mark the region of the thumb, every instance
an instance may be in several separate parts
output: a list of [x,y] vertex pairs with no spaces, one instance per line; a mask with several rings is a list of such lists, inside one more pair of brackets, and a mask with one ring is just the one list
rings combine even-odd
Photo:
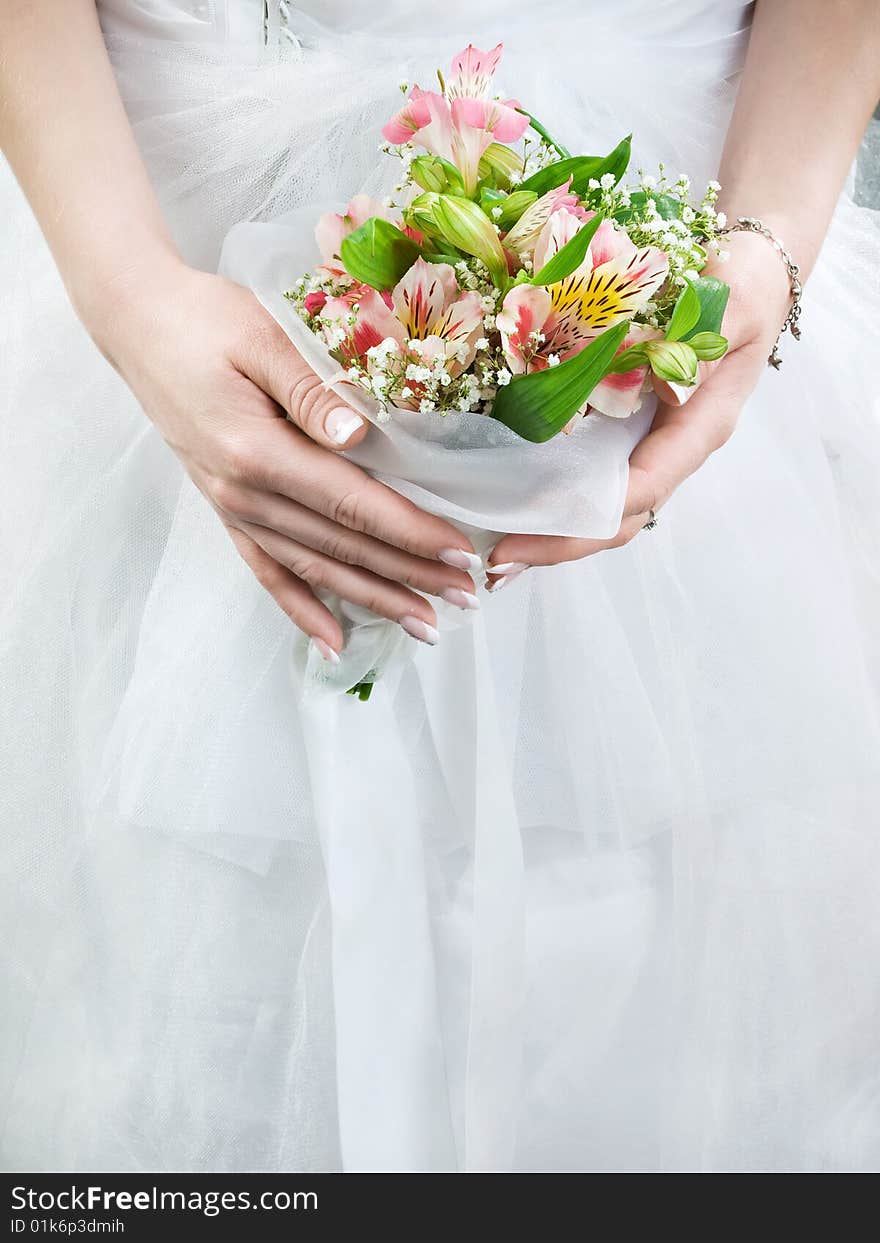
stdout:
[[314,370],[308,365],[279,325],[274,325],[275,331],[262,338],[258,349],[253,351],[246,374],[268,394],[286,413],[289,419],[317,444],[334,451],[352,448],[363,439],[369,428],[368,422],[331,389],[326,387]]

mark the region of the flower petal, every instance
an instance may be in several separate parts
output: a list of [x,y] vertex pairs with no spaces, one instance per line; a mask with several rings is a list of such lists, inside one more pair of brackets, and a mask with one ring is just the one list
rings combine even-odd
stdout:
[[[539,271],[581,228],[584,222],[564,208],[555,210],[545,224],[535,244],[533,255],[533,267],[535,272]],[[589,272],[592,266],[591,250],[588,250],[581,267],[576,270]]]
[[[621,418],[628,417],[640,406],[643,394],[649,386],[650,370],[647,364],[619,374],[609,374],[594,388],[589,398],[590,407],[610,417]],[[658,339],[663,335],[659,330],[634,324],[630,329],[617,354],[640,341]]]
[[[405,338],[402,326],[396,315],[387,306],[380,294],[368,286],[359,286],[342,297],[329,299],[321,312],[321,320],[326,324],[328,341],[332,348],[338,348],[348,360],[363,358],[370,347],[377,345],[390,336],[402,344]],[[333,340],[334,330],[345,333],[341,341]],[[353,311],[356,317],[353,326],[348,321]]]
[[494,76],[501,58],[503,46],[500,42],[495,48],[486,52],[469,45],[452,60],[452,76],[447,84],[447,97],[451,100],[462,97],[487,98],[491,93]]
[[456,351],[455,365],[449,368],[454,375],[470,365],[474,358],[476,340],[483,334],[483,312],[480,297],[475,291],[469,291],[457,298],[447,306],[442,317],[430,325],[430,332],[446,341],[452,350]]
[[496,321],[498,329],[501,333],[504,354],[513,373],[525,373],[535,348],[532,334],[542,332],[552,307],[550,292],[545,288],[525,284],[514,286],[506,295]]
[[381,132],[387,141],[395,145],[401,145],[412,140],[415,134],[429,124],[431,120],[429,101],[430,93],[423,91],[419,87],[414,87],[402,109],[383,127]]
[[442,320],[447,304],[458,296],[458,287],[454,270],[451,265],[443,263],[433,264],[419,257],[392,291],[392,301],[396,314],[409,338],[423,338],[435,331],[433,326]]
[[586,265],[550,288],[553,304],[553,313],[548,325],[548,347],[563,356],[577,349],[604,330],[631,316],[640,310],[665,280],[668,272],[668,260],[666,254],[652,246],[639,251],[634,249],[631,257],[624,254],[591,271],[586,270]]

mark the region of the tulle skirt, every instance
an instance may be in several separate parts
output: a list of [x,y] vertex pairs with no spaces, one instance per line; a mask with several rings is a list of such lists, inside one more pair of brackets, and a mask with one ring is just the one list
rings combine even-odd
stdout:
[[[843,201],[807,293],[803,339],[759,385],[732,440],[664,508],[659,526],[622,550],[521,577],[433,650],[421,649],[363,705],[344,696],[300,702],[290,670],[291,626],[250,576],[196,490],[74,318],[36,227],[5,171],[0,198],[9,240],[0,260],[4,377],[2,436],[2,756],[3,1166],[31,1170],[874,1170],[880,1167],[880,1080],[874,1048],[880,1013],[878,625],[880,614],[878,231],[870,215]],[[712,176],[742,52],[741,6],[693,3],[563,6],[463,17],[453,2],[420,27],[409,12],[355,18],[341,5],[320,6],[330,30],[299,9],[269,47],[195,37],[188,25],[152,27],[139,4],[105,6],[108,42],[142,150],[181,244],[195,263],[212,267],[233,224],[383,186],[375,139],[402,76],[423,80],[466,41],[506,38],[505,85],[584,150],[605,150],[632,128],[638,159]]]

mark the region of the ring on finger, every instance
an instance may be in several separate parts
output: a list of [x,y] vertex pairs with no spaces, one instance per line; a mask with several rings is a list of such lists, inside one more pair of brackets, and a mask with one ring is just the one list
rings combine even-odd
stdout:
[[648,521],[643,524],[642,530],[653,530],[658,524],[658,519],[655,511],[652,507],[649,511]]

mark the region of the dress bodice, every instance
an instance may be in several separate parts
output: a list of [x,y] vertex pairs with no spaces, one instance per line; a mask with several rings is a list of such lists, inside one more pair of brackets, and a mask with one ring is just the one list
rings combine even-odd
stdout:
[[[452,0],[414,5],[405,0],[392,0],[381,6],[366,5],[362,0],[310,0],[298,5],[287,4],[284,0],[98,0],[104,28],[114,33],[125,33],[180,40],[260,45],[286,24],[308,19],[324,27],[349,33],[370,29],[388,29],[404,39],[408,31],[422,35],[434,27],[439,38],[445,32],[467,30],[470,24],[484,25],[489,21],[518,23],[533,14],[537,29],[565,19],[567,6],[550,1],[536,7],[533,0],[480,0],[476,10],[472,0]],[[594,10],[597,21],[606,26],[609,21],[635,30],[647,40],[659,32],[676,34],[700,42],[707,36],[716,40],[739,30],[751,5],[743,0],[618,0],[610,11],[607,0],[579,0],[578,17]]]

